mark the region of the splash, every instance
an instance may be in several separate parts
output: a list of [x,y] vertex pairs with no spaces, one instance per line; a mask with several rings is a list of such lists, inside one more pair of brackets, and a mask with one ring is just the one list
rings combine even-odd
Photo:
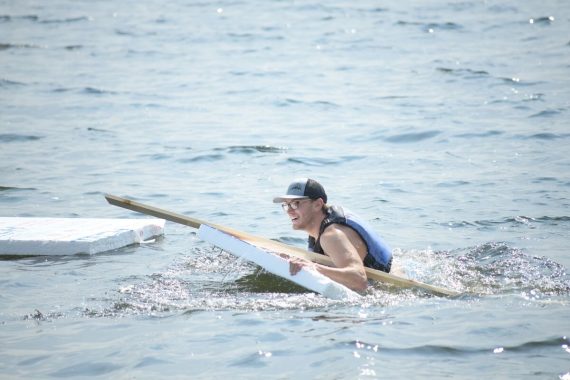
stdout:
[[407,267],[412,277],[418,280],[451,288],[467,294],[485,295],[520,294],[530,294],[537,298],[559,295],[570,295],[570,278],[565,267],[549,258],[529,255],[522,249],[512,247],[502,242],[491,242],[482,245],[460,249],[449,252],[435,252],[431,251],[413,252],[400,255],[407,256]]
[[[360,310],[377,307],[388,307],[430,302],[435,296],[420,289],[403,289],[378,282],[371,285],[360,301],[341,301],[328,299],[266,272],[255,266],[217,249],[209,248],[199,248],[192,251],[188,256],[173,263],[167,270],[147,276],[128,278],[119,281],[116,297],[104,303],[100,309],[92,308],[84,309],[84,315],[91,317],[121,317],[134,314],[157,316],[180,313],[184,314],[205,311],[226,311],[233,310],[243,312],[285,310],[315,310],[337,308],[356,307]],[[520,249],[512,247],[505,243],[492,242],[477,246],[450,251],[395,251],[395,257],[403,268],[406,277],[434,285],[446,287],[476,297],[491,295],[521,295],[526,299],[539,300],[554,296],[566,296],[570,294],[570,279],[564,267],[548,258],[531,256]]]

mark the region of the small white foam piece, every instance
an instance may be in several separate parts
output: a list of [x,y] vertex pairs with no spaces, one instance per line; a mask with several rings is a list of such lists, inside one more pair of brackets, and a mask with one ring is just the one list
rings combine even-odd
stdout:
[[198,235],[201,239],[210,243],[238,257],[243,258],[260,266],[271,273],[291,281],[312,291],[319,293],[328,298],[346,300],[354,300],[360,298],[360,295],[341,284],[336,282],[313,269],[308,268],[304,268],[295,275],[291,275],[289,271],[289,263],[287,259],[275,254],[269,252],[256,246],[209,226],[202,224],[199,229]]
[[92,254],[112,250],[144,241],[163,234],[165,219],[114,219],[92,218],[35,218],[13,217],[0,217],[0,255],[57,255]]

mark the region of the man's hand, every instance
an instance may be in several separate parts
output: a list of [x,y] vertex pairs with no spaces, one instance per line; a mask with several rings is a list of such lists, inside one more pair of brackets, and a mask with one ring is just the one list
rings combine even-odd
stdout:
[[314,267],[316,265],[314,263],[307,260],[295,257],[291,257],[289,260],[290,272],[291,275],[295,275],[299,272],[305,267],[310,268],[310,267]]

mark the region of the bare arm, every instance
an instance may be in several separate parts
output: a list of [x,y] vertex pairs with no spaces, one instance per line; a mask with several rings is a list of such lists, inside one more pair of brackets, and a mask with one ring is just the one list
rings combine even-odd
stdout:
[[335,281],[340,283],[354,290],[359,291],[366,290],[368,283],[362,260],[359,255],[354,243],[354,236],[350,236],[350,231],[347,231],[348,227],[337,225],[331,225],[322,234],[320,238],[321,246],[326,254],[332,259],[335,267],[330,267],[319,264],[304,262],[297,260],[292,261],[291,266],[291,273],[295,274],[304,266],[311,265],[319,272]]

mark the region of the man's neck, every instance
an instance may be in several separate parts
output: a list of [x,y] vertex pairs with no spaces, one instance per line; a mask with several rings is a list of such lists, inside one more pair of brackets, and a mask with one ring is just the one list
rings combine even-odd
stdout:
[[309,235],[316,239],[318,238],[320,232],[320,228],[323,220],[325,219],[326,215],[325,213],[321,212],[314,219],[311,223],[309,227],[306,231],[307,231]]

